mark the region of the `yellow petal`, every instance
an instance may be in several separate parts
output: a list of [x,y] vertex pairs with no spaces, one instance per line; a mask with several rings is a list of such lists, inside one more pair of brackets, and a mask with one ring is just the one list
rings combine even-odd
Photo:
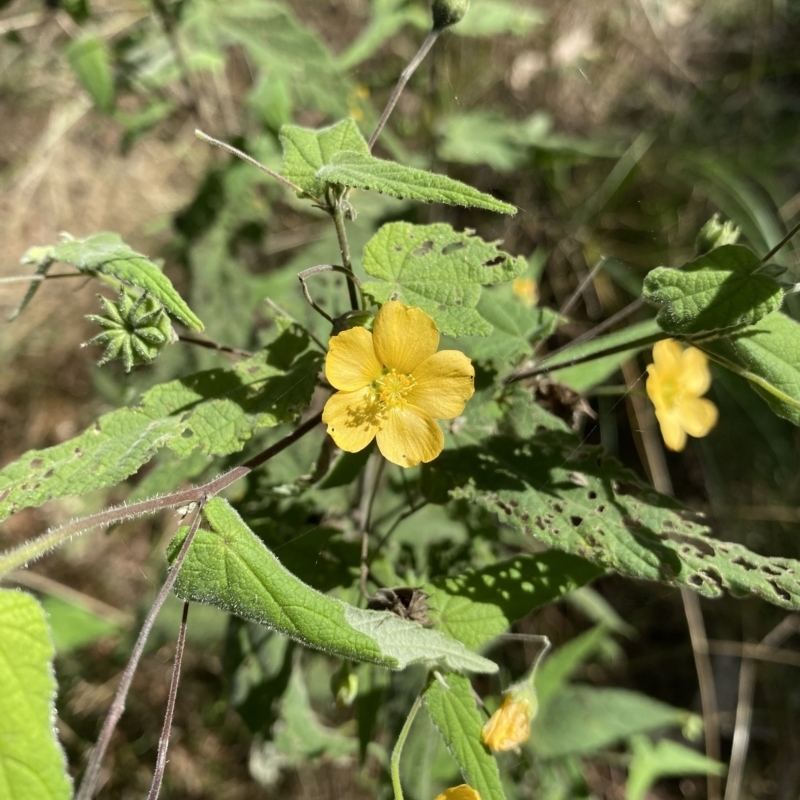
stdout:
[[481,800],[479,793],[467,784],[462,784],[458,786],[449,788],[435,798],[435,800]]
[[675,339],[665,339],[656,343],[653,348],[653,357],[655,364],[656,370],[660,372],[665,376],[678,370],[682,352],[682,347]]
[[337,389],[350,392],[361,389],[375,380],[381,375],[382,367],[375,353],[372,334],[363,327],[356,327],[344,331],[331,338],[325,364],[326,379]]
[[500,707],[483,726],[481,740],[494,752],[515,750],[530,737],[530,723],[533,716],[530,702],[526,699],[516,699],[510,694],[506,694]]
[[662,437],[668,449],[679,452],[684,449],[686,442],[686,434],[681,424],[679,414],[676,410],[660,408],[656,405],[656,416],[660,426]]
[[697,348],[690,347],[683,351],[680,361],[680,368],[681,372],[680,379],[681,386],[686,393],[698,397],[708,391],[711,384],[711,376],[708,364],[708,360],[704,353]]
[[414,387],[407,396],[408,403],[424,410],[435,419],[451,419],[458,416],[463,412],[466,401],[474,394],[474,369],[469,358],[459,351],[440,351],[426,359],[413,370]]
[[433,320],[421,309],[408,307],[397,301],[390,301],[383,305],[377,314],[373,330],[373,341],[376,354],[383,365],[400,373],[407,374],[411,373],[417,365],[436,352],[439,341],[439,335]]
[[377,435],[378,447],[386,459],[402,467],[410,467],[435,459],[441,452],[444,446],[443,434],[436,421],[426,412],[410,405],[389,410],[384,424]]
[[322,420],[328,426],[327,431],[338,447],[347,452],[358,452],[367,446],[377,434],[383,420],[380,408],[374,401],[371,389],[366,387],[360,390],[352,392],[337,392],[329,398],[324,408]]
[[704,398],[687,398],[679,406],[680,422],[682,426],[688,434],[694,437],[705,437],[715,425],[718,419],[718,410],[714,403]]
[[664,405],[663,381],[654,363],[647,366],[648,375],[645,386],[646,392],[649,398],[656,408],[658,408]]

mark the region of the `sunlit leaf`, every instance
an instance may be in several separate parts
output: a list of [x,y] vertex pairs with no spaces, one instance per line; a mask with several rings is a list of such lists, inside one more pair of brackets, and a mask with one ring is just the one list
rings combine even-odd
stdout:
[[83,85],[99,110],[107,114],[112,112],[115,104],[115,91],[108,50],[104,42],[96,36],[86,36],[72,41],[67,45],[66,50],[67,59]]

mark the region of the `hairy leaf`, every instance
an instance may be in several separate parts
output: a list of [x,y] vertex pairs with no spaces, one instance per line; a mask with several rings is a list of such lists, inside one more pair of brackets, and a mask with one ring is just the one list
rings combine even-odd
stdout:
[[800,425],[800,323],[781,313],[775,313],[764,318],[755,325],[722,339],[698,344],[710,357],[748,380],[754,390],[763,397],[775,413],[796,425]]
[[43,248],[37,248],[27,253],[23,261],[41,263],[44,256],[51,261],[65,262],[86,274],[107,276],[124,284],[145,290],[162,304],[167,312],[192,330],[203,331],[203,324],[187,305],[158,266],[146,257],[134,251],[115,233],[100,233],[83,240],[70,239],[50,248],[43,254]]
[[139,406],[119,409],[103,416],[87,431],[71,440],[47,449],[30,451],[17,461],[0,470],[0,520],[28,506],[37,506],[49,499],[77,495],[115,484],[131,475],[151,459],[160,448],[168,446],[179,456],[187,456],[196,450],[208,455],[226,455],[239,451],[257,430],[293,420],[309,402],[320,366],[320,355],[309,351],[299,354],[286,370],[273,366],[271,351],[265,351],[228,369],[214,369],[156,386],[144,395]]
[[534,555],[524,555],[500,562],[480,570],[469,570],[453,577],[439,579],[425,588],[430,597],[431,616],[439,628],[471,649],[477,649],[508,629],[512,623],[540,605],[547,603],[601,575],[602,571],[585,560],[562,552],[551,551]]
[[379,159],[363,151],[343,150],[331,157],[329,163],[318,170],[316,176],[320,181],[350,187],[377,192],[401,199],[407,199],[425,202],[438,202],[452,205],[481,208],[500,213],[515,214],[517,210],[515,206],[498,200],[467,185],[446,176],[402,165],[395,162]]
[[515,258],[499,250],[496,243],[486,243],[471,232],[458,233],[444,223],[422,226],[400,222],[387,224],[369,241],[364,250],[364,269],[369,275],[382,280],[366,282],[363,290],[381,304],[393,299],[421,308],[432,317],[443,334],[454,336],[488,336],[493,326],[477,310],[482,286],[514,279],[528,267],[522,256]]
[[[658,581],[668,585],[689,587],[710,598],[721,595],[725,588],[736,596],[755,595],[784,608],[800,609],[800,561],[759,556],[741,545],[714,540],[707,526],[691,520],[676,502],[658,493],[596,447],[584,446],[572,433],[544,429],[522,438],[496,427],[472,427],[468,423],[450,437],[458,446],[446,449],[431,466],[432,479],[450,486],[450,496],[478,504],[524,535],[629,577]],[[481,411],[467,407],[467,418]]]
[[530,744],[538,758],[557,758],[569,755],[591,753],[612,745],[635,734],[670,726],[683,726],[692,715],[687,711],[675,708],[638,693],[622,689],[600,688],[583,685],[569,685],[558,690],[542,706],[532,725]]
[[280,138],[284,153],[282,174],[300,187],[311,196],[323,199],[327,182],[316,175],[320,169],[331,162],[334,155],[343,150],[368,154],[369,150],[367,143],[353,119],[346,119],[332,126],[317,130],[291,125],[284,125],[280,130]]
[[686,335],[752,324],[779,308],[783,298],[783,289],[775,279],[760,271],[762,264],[757,255],[749,248],[739,245],[722,245],[677,269],[658,267],[646,275],[643,288],[643,297],[649,302],[662,306],[657,316],[657,321],[663,330],[673,335]]
[[[179,597],[212,604],[246,619],[265,625],[307,646],[341,658],[377,663],[392,669],[401,669],[416,663],[453,669],[489,673],[497,671],[497,665],[468,650],[458,642],[437,631],[428,629],[389,613],[360,609],[316,591],[289,572],[252,532],[237,513],[221,498],[213,498],[203,510],[213,531],[198,531],[177,580],[175,590]],[[184,528],[173,540],[169,550],[174,557],[188,528]]]
[[6,800],[68,800],[72,795],[64,755],[56,738],[54,726],[56,683],[53,672],[54,649],[42,609],[33,597],[20,591],[0,590],[0,788],[1,796]]
[[425,709],[441,735],[451,754],[458,763],[465,781],[478,792],[482,800],[504,800],[505,797],[496,760],[481,740],[481,732],[484,721],[476,706],[470,683],[465,676],[449,674],[443,677],[447,684],[447,689],[436,679],[430,681],[424,691],[423,696]]

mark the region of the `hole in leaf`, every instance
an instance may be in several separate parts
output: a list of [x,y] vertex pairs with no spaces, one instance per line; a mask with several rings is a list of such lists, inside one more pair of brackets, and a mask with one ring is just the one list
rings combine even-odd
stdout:
[[497,266],[506,262],[507,256],[499,255],[483,263],[483,267],[492,267]]
[[570,521],[570,523],[574,526],[572,527],[577,527],[582,524],[583,520],[583,518],[579,516],[574,515],[569,517]]
[[82,457],[83,453],[83,452],[79,447],[75,447],[73,451],[73,455],[77,458],[78,458]]
[[786,602],[791,601],[791,595],[774,581],[770,581],[770,584],[774,590],[777,596]]
[[732,563],[741,566],[745,569],[749,571],[755,570],[757,568],[756,565],[742,556],[740,556],[734,559],[733,559]]
[[782,574],[782,570],[776,569],[775,567],[768,565],[762,565],[761,570],[764,574],[775,576],[779,576]]
[[700,575],[696,574],[689,575],[688,581],[690,584],[697,587],[702,586],[703,580]]
[[32,469],[39,469],[43,464],[44,463],[42,459],[38,458],[31,460],[29,467]]
[[12,490],[8,489],[0,493],[0,502],[3,502],[9,495],[11,491]]
[[433,240],[428,240],[419,247],[412,251],[411,255],[415,257],[423,257],[428,254],[433,250],[434,244]]
[[453,242],[446,245],[442,248],[441,252],[443,256],[446,256],[463,249],[467,246],[462,242]]
[[597,499],[597,494],[594,490],[590,490],[587,494],[587,496],[589,500],[593,500]]
[[51,478],[54,474],[54,469],[50,468],[52,469],[49,469],[45,472],[44,477],[46,479]]

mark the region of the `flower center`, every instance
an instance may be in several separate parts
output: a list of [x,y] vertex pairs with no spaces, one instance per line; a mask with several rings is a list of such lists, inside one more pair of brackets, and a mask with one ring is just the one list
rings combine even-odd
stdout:
[[682,394],[682,393],[679,381],[673,378],[673,379],[664,380],[661,385],[662,395],[662,400],[665,406],[672,408],[677,404]]
[[412,389],[414,385],[414,381],[411,375],[399,373],[396,370],[392,369],[375,382],[374,387],[376,391],[378,401],[387,409],[391,409],[406,404],[405,398]]

